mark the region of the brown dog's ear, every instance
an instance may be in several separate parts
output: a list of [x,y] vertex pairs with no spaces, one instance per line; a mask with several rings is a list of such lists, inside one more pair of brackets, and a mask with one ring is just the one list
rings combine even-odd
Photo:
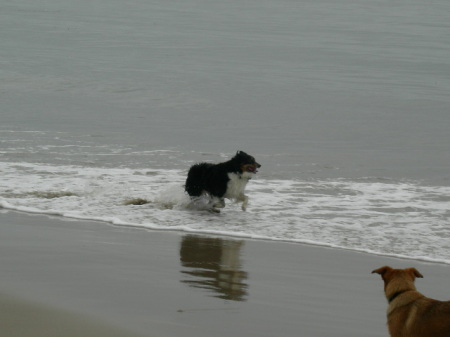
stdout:
[[371,272],[372,274],[375,273],[380,274],[382,276],[388,271],[392,270],[392,268],[388,266],[385,266],[374,270]]
[[406,269],[407,272],[414,276],[418,278],[423,278],[423,275],[415,268],[410,268]]

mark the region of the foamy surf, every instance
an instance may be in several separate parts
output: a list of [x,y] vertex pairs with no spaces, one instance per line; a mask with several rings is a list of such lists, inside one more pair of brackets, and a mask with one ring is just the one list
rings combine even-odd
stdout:
[[423,186],[415,182],[385,182],[368,179],[358,180],[298,180],[266,179],[261,175],[249,182],[247,190],[250,200],[247,212],[242,212],[239,205],[227,200],[227,205],[220,214],[206,212],[207,199],[193,207],[183,188],[186,170],[99,168],[63,165],[59,166],[28,163],[0,163],[3,178],[0,182],[0,204],[3,208],[43,214],[50,214],[79,219],[104,221],[117,225],[138,227],[161,230],[171,230],[258,239],[287,241],[321,245],[396,257],[417,259],[450,264],[449,226],[450,212],[447,205],[450,200],[450,187]]

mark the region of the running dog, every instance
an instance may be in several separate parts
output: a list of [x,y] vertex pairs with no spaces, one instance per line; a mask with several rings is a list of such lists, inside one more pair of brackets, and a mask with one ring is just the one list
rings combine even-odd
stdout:
[[385,295],[388,301],[387,319],[388,329],[391,337],[450,337],[450,301],[440,301],[426,297],[416,290],[414,283],[416,277],[423,278],[422,274],[414,268],[402,269],[396,269],[386,266],[375,270],[371,272],[380,274],[384,282],[384,287]]
[[255,161],[255,158],[242,151],[238,151],[234,157],[228,161],[216,164],[208,163],[199,163],[192,166],[189,170],[185,186],[185,190],[193,200],[204,195],[208,195],[211,199],[210,204],[210,210],[216,212],[220,212],[219,208],[225,207],[224,198],[233,199],[237,202],[242,202],[242,210],[245,211],[248,204],[248,197],[243,193],[248,182],[258,171],[261,165]]

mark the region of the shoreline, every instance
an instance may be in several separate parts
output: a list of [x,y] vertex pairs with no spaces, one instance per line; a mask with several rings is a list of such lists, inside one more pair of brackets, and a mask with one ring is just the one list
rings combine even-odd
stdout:
[[430,297],[441,299],[446,293],[446,281],[450,273],[450,265],[375,255],[343,249],[281,241],[270,241],[171,231],[163,231],[115,225],[98,221],[76,220],[55,216],[32,214],[2,209],[0,213],[0,236],[2,281],[0,285],[0,303],[24,301],[45,312],[49,307],[53,310],[49,317],[61,312],[72,312],[75,325],[79,315],[102,326],[109,325],[126,332],[123,336],[185,336],[189,337],[242,335],[257,336],[387,336],[385,311],[387,307],[380,278],[369,273],[374,269],[384,265],[400,268],[415,266],[426,277],[416,282],[418,290]]
[[42,213],[42,211],[24,210],[12,207],[8,204],[7,207],[0,203],[0,211],[23,213],[31,215],[61,218],[61,221],[75,221],[101,223],[110,226],[157,232],[177,233],[181,235],[191,235],[206,236],[221,237],[225,239],[236,240],[242,240],[283,243],[290,244],[295,244],[315,247],[319,247],[340,250],[389,258],[396,259],[422,262],[426,263],[447,265],[450,266],[450,260],[427,258],[429,257],[410,257],[405,255],[384,253],[368,250],[353,248],[343,247],[335,245],[307,240],[302,241],[298,240],[278,239],[263,237],[239,235],[235,235],[227,233],[222,233],[203,231],[173,229],[167,228],[162,229],[149,226],[148,227],[130,224],[118,223],[111,221],[99,219],[93,219],[68,216],[56,213]]

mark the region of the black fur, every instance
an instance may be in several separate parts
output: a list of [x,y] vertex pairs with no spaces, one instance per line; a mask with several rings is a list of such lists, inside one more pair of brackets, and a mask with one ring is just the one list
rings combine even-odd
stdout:
[[[261,165],[255,161],[255,158],[242,151],[238,151],[234,157],[228,161],[216,164],[208,163],[199,163],[192,166],[189,170],[185,186],[185,191],[192,197],[199,197],[207,192],[212,197],[223,199],[227,193],[228,183],[230,181],[229,174],[234,173],[241,178],[249,180],[251,176],[257,172],[257,168],[261,167]],[[242,170],[247,167],[243,165],[248,165],[249,168],[246,175]],[[245,197],[243,193],[241,197]]]

